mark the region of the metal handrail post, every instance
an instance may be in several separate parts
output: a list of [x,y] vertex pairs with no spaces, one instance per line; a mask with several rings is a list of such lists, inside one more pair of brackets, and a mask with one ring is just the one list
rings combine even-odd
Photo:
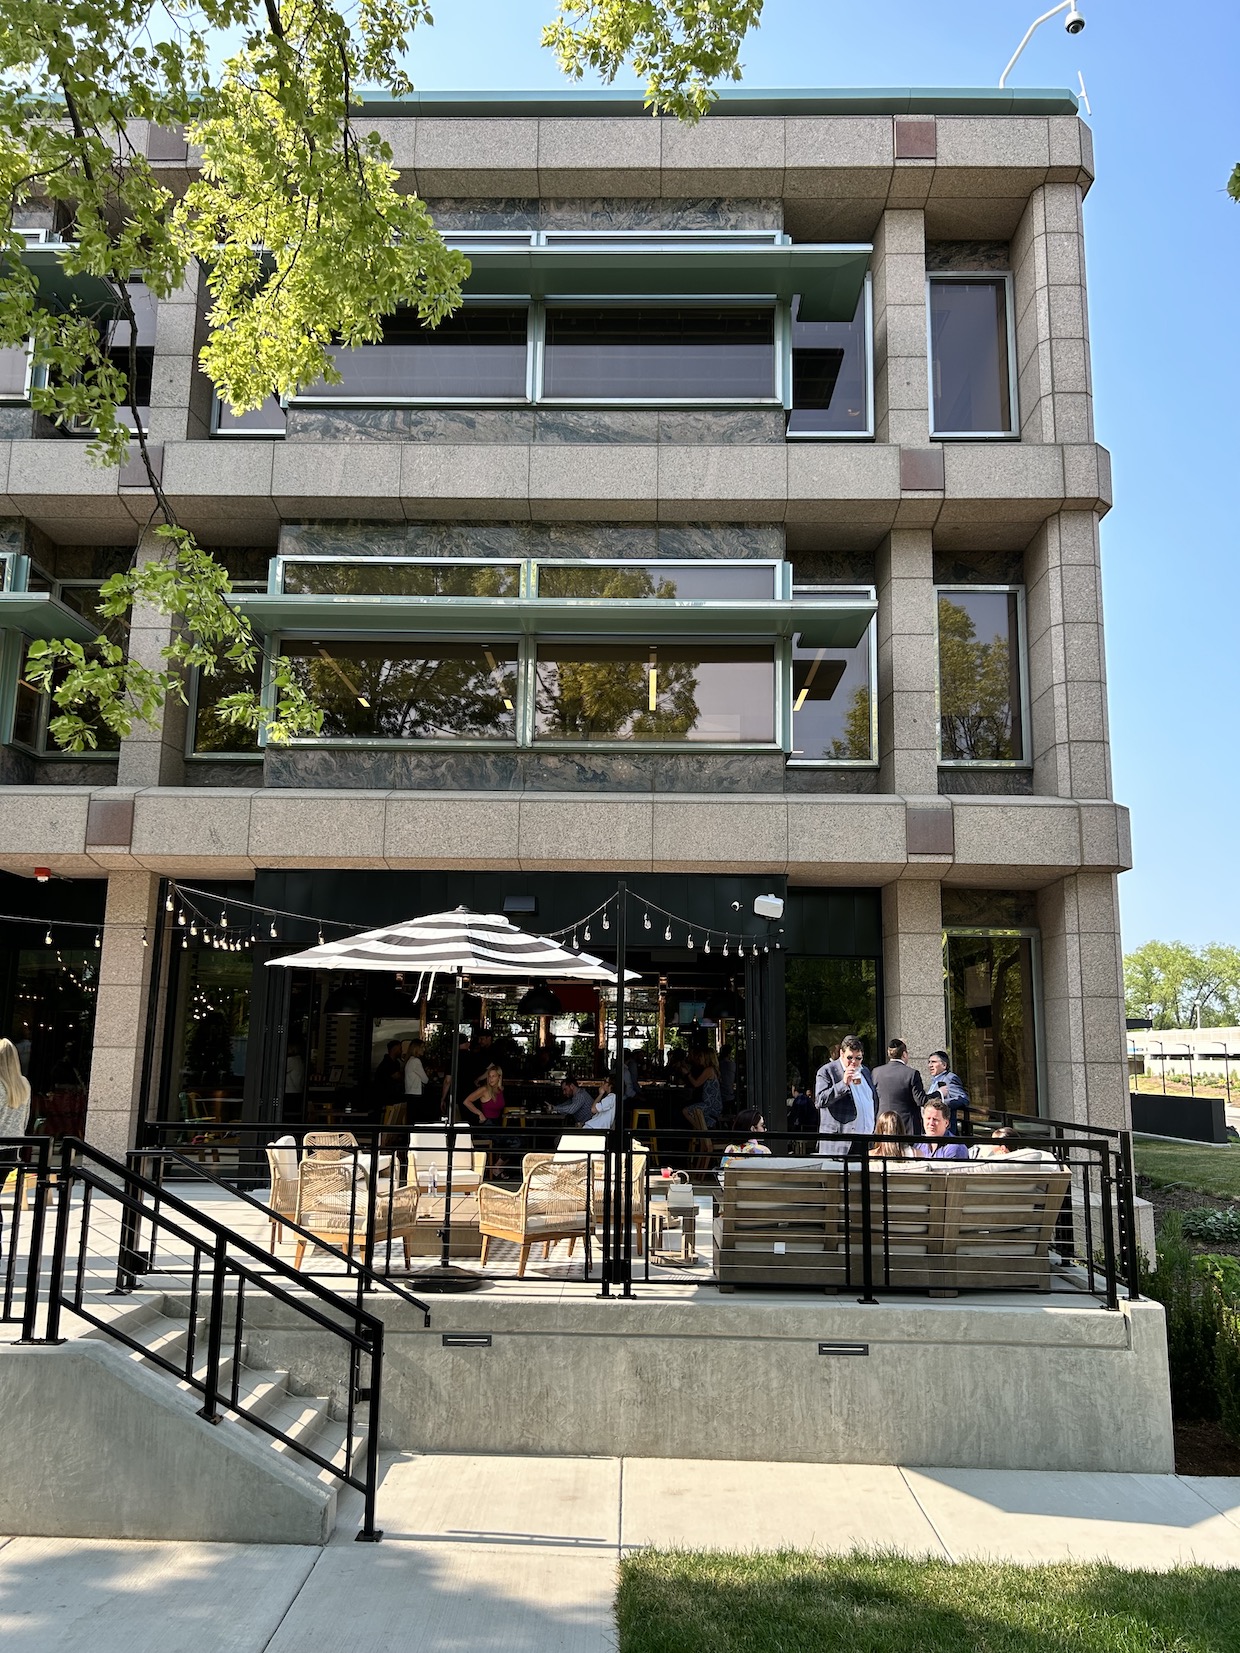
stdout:
[[[456,1137],[456,1128],[454,1120],[455,1106],[454,1101],[445,1132],[445,1140],[447,1152],[444,1186],[444,1223],[440,1231],[441,1239],[441,1251],[440,1266],[446,1268],[450,1265],[452,1206],[452,1176]],[[457,1036],[454,1031],[454,1050]]]
[[632,1134],[630,1130],[627,1134],[627,1145],[622,1132],[620,1157],[621,1173],[624,1179],[623,1232],[621,1253],[622,1296],[629,1299],[633,1297],[632,1280],[633,1199],[634,1160]]
[[1106,1145],[1099,1145],[1100,1187],[1102,1210],[1103,1241],[1106,1295],[1106,1307],[1110,1310],[1119,1310],[1116,1274],[1116,1262],[1111,1181],[1107,1163],[1108,1153]]
[[381,1326],[375,1334],[370,1354],[369,1390],[368,1395],[366,1464],[363,1523],[354,1540],[360,1542],[378,1542],[384,1533],[375,1526],[376,1505],[379,1470],[380,1418],[384,1332]]
[[1135,1300],[1140,1296],[1139,1286],[1142,1262],[1140,1242],[1136,1224],[1135,1207],[1135,1186],[1131,1136],[1130,1132],[1125,1131],[1120,1133],[1119,1158],[1122,1179],[1120,1195],[1125,1215],[1124,1222],[1129,1245],[1129,1254],[1126,1265],[1129,1301]]
[[27,1277],[20,1343],[35,1342],[46,1211],[49,1184],[51,1139],[46,1137],[39,1143],[34,1199],[28,1243]]
[[221,1238],[217,1242],[214,1264],[208,1326],[207,1350],[203,1389],[204,1403],[197,1414],[213,1424],[219,1423],[222,1417],[218,1410],[219,1380],[222,1346],[226,1275],[227,1243]]
[[[612,1267],[611,1252],[612,1195],[611,1160],[611,1132],[604,1133],[603,1148],[603,1204],[602,1221],[601,1290],[598,1295],[605,1298],[610,1296],[611,1271]],[[593,1155],[587,1154],[587,1173],[592,1179],[594,1162]]]
[[71,1209],[71,1198],[73,1171],[73,1139],[66,1138],[62,1140],[60,1169],[58,1175],[58,1205],[48,1292],[48,1306],[44,1340],[50,1343],[60,1342],[60,1316]]
[[[872,1208],[870,1178],[870,1139],[863,1139],[865,1143],[865,1152],[861,1162],[861,1221],[863,1233],[862,1272],[863,1295],[858,1302],[865,1304],[874,1304],[878,1302],[873,1292],[873,1274],[871,1240]],[[847,1167],[847,1157],[842,1163]]]

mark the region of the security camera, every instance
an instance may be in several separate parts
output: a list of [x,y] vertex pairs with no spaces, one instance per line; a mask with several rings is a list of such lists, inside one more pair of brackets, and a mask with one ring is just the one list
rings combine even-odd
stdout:
[[754,898],[753,909],[757,916],[772,920],[776,920],[783,916],[784,904],[782,899],[772,894],[765,894]]
[[738,913],[741,909],[741,903],[735,899],[731,904],[731,910]]
[[1085,18],[1077,8],[1073,5],[1065,20],[1065,30],[1071,35],[1079,34],[1085,27]]

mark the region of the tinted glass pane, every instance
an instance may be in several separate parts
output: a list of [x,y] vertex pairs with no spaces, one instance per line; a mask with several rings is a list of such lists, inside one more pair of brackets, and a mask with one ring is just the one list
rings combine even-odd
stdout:
[[770,398],[774,393],[773,311],[758,309],[659,306],[625,308],[549,307],[546,316],[546,340],[543,395],[550,398],[596,398],[646,400]]
[[[13,729],[13,740],[32,748],[37,745],[41,697],[38,691],[23,677],[19,677],[15,699]],[[23,638],[23,656],[27,646]]]
[[965,589],[939,593],[938,605],[939,681],[941,736],[941,755],[944,760],[984,761],[1021,760],[1024,756],[1020,687],[1020,647],[1017,594]]
[[325,714],[322,736],[353,739],[515,738],[516,654],[509,644],[478,643],[410,645],[388,642],[285,641],[284,652],[290,659],[296,677]]
[[748,743],[774,741],[774,660],[770,648],[653,647],[564,645],[539,648],[537,666],[536,735],[543,740],[604,741],[610,740]]
[[815,648],[793,645],[793,758],[803,760],[872,760],[872,699],[870,630],[853,649]]
[[221,401],[218,412],[217,429],[221,432],[248,432],[256,434],[283,434],[286,427],[286,413],[277,396],[270,396],[259,408],[243,413],[234,413]]
[[540,564],[538,574],[538,595],[553,598],[617,598],[621,599],[708,600],[771,599],[774,593],[773,570],[768,566],[727,566],[705,563],[685,566],[654,563],[617,566],[597,565],[571,568]]
[[397,595],[439,597],[481,597],[514,598],[519,592],[519,565],[511,563],[482,564],[383,562],[290,562],[283,564],[283,590],[290,594],[359,595]]
[[941,433],[1001,433],[1011,431],[1007,340],[1006,285],[1001,279],[970,281],[931,281],[931,355],[935,431]]
[[255,730],[223,722],[215,714],[215,709],[224,698],[243,690],[258,690],[262,672],[258,665],[246,672],[224,661],[214,674],[208,675],[200,671],[198,677],[193,749],[196,753],[251,753],[257,750],[257,739]]
[[789,956],[786,962],[786,1024],[788,1079],[791,1086],[805,1086],[812,1097],[818,1069],[829,1059],[845,1035],[854,1034],[863,1040],[866,1062],[871,1065],[882,1059],[878,1052],[877,964],[874,959]]
[[947,964],[952,1062],[975,1106],[1014,1112],[1037,1113],[1037,1101],[1032,940],[1025,937],[948,936]]
[[852,321],[845,323],[804,323],[794,318],[792,332],[793,404],[787,427],[789,433],[816,434],[863,432],[868,429],[865,322],[866,305],[863,291]]
[[343,376],[343,384],[329,385],[321,382],[298,393],[303,397],[330,400],[344,397],[483,398],[525,399],[526,391],[527,309],[479,307],[464,307],[432,328],[422,327],[413,311],[385,318],[383,342],[332,349],[333,360]]
[[26,393],[28,362],[27,350],[22,345],[0,349],[0,397],[8,399],[25,399]]

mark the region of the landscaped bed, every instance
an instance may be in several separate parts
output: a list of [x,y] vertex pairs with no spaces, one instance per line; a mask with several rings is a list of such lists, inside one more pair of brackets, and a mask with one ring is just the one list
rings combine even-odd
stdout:
[[801,1552],[746,1554],[646,1551],[623,1560],[618,1598],[619,1653],[934,1653],[1233,1653],[1240,1644],[1240,1572],[1196,1568],[1160,1573],[1123,1571],[1110,1566],[1060,1564],[1042,1567],[912,1560],[888,1554],[830,1557]]

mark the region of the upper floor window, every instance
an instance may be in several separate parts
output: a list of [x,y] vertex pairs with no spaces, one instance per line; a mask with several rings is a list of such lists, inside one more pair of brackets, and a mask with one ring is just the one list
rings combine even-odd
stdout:
[[376,741],[446,739],[512,741],[516,736],[517,653],[510,641],[444,641],[418,644],[379,640],[285,640],[283,648],[297,680],[324,713],[322,738]]
[[775,655],[771,647],[660,644],[551,644],[538,646],[536,666],[535,738],[540,741],[717,743],[726,745],[775,743]]
[[683,305],[668,304],[631,306],[547,305],[542,378],[542,397],[554,401],[590,400],[652,402],[773,400],[776,396],[775,317],[773,308]]
[[402,310],[384,320],[382,340],[353,348],[335,347],[331,354],[344,383],[318,382],[299,393],[302,399],[329,401],[411,399],[422,401],[524,401],[527,394],[528,306],[472,305],[462,307],[432,328],[422,325],[414,311]]
[[0,401],[24,401],[28,400],[31,378],[31,356],[27,346],[19,345],[0,349]]
[[1027,698],[1024,655],[1023,590],[1018,587],[968,587],[938,588],[938,642],[939,756],[944,764],[1020,764],[1027,761]]
[[[877,759],[876,711],[876,623],[872,618],[864,636],[851,648],[814,647],[795,640],[792,646],[792,763],[802,765],[832,763],[873,764]],[[820,595],[855,595],[874,598],[873,588],[796,588],[797,593],[815,591]]]
[[791,404],[787,427],[788,437],[872,436],[872,364],[871,285],[868,276],[851,322],[804,322],[799,319],[799,300],[794,300],[791,311]]
[[1009,275],[935,274],[928,281],[932,434],[936,437],[965,436],[1011,436],[1016,429],[1014,354],[1010,279]]

